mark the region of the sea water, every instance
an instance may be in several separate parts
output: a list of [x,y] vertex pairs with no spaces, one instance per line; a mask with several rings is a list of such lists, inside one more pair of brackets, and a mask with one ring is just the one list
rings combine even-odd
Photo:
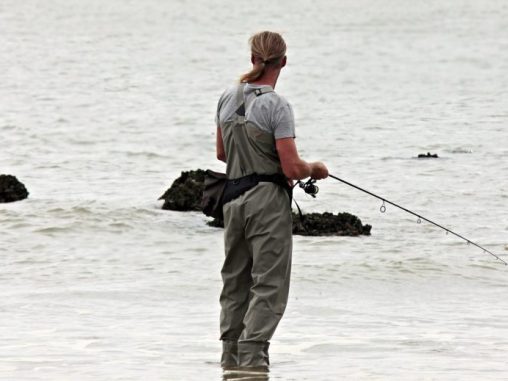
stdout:
[[[218,326],[223,246],[222,230],[208,227],[202,214],[163,211],[157,199],[182,171],[200,168],[225,169],[214,155],[216,103],[221,92],[249,68],[248,36],[265,28],[283,33],[288,45],[288,66],[282,71],[276,90],[292,103],[296,117],[297,146],[303,159],[325,161],[331,173],[409,208],[461,234],[508,260],[508,4],[503,1],[460,1],[284,0],[268,3],[237,1],[1,0],[0,9],[0,173],[17,175],[31,194],[26,201],[0,205],[0,380],[222,380]],[[320,192],[315,200],[298,191],[295,195],[305,212],[351,212],[373,226],[371,237],[294,237],[292,285],[287,310],[272,341],[270,380],[508,380],[508,270],[498,260],[469,244],[387,204],[386,214],[379,213],[380,201],[332,179],[319,182]],[[419,153],[438,153],[439,159],[415,159]]]

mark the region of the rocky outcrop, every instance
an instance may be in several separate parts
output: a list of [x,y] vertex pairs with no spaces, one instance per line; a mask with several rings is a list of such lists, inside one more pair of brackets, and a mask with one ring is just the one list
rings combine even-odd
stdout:
[[2,174],[0,177],[0,203],[5,203],[17,201],[25,199],[28,197],[29,193],[26,188],[15,176]]
[[164,199],[164,203],[162,209],[168,210],[185,211],[201,211],[200,205],[204,186],[204,181],[205,171],[198,169],[199,170],[182,171],[180,177],[175,180],[171,186],[158,200]]
[[[370,235],[371,225],[363,225],[359,218],[349,213],[341,213],[335,214],[326,212],[324,213],[315,213],[303,214],[303,219],[297,214],[293,213],[293,234],[312,236],[351,236]],[[180,177],[176,179],[168,190],[159,198],[165,200],[162,209],[180,211],[201,211],[200,206],[204,184],[205,170],[194,170],[181,172]],[[223,221],[215,219],[207,223],[214,227],[223,227]]]

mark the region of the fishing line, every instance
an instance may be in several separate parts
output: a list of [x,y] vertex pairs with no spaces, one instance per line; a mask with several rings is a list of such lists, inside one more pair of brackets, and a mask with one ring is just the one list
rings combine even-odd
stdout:
[[[448,234],[452,234],[465,241],[469,245],[473,245],[484,251],[484,253],[488,253],[506,265],[508,265],[508,263],[501,258],[497,255],[476,243],[465,237],[427,218],[412,211],[386,199],[360,187],[337,177],[333,175],[329,174],[329,178],[330,177],[352,187],[370,195],[381,200],[382,204],[380,208],[381,213],[386,213],[386,204],[392,205],[408,213],[417,217],[417,223],[421,224],[422,220],[426,221],[439,228],[444,230]],[[313,182],[308,182],[307,188],[301,186],[306,192],[315,190],[313,187],[317,188]],[[317,192],[316,190],[313,194],[314,198]]]

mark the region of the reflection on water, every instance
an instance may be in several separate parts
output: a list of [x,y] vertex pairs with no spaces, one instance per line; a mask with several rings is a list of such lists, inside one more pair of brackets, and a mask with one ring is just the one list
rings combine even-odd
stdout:
[[259,372],[239,369],[237,370],[227,370],[223,372],[223,376],[222,380],[225,381],[269,381],[269,373],[265,372]]

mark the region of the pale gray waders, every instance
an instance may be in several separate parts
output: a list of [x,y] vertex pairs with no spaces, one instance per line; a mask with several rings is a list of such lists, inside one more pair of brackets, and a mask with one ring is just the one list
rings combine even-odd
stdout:
[[[220,297],[221,309],[220,329],[223,342],[223,351],[221,364],[224,368],[247,367],[254,369],[268,369],[269,362],[268,349],[270,340],[284,312],[287,303],[290,279],[292,244],[292,220],[289,194],[283,187],[273,182],[261,180],[258,184],[224,205],[225,243],[225,261],[222,269],[223,289]],[[245,120],[245,110],[249,105],[244,103],[244,85],[239,85],[237,95],[238,109],[228,120],[220,125],[227,159],[227,179],[240,179],[252,174],[263,175],[283,175],[273,135],[258,128],[255,124]],[[273,91],[270,86],[254,90],[257,96]]]

